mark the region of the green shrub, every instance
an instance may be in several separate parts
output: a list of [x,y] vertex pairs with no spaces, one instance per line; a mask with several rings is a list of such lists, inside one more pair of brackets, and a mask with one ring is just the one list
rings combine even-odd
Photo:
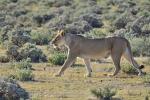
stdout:
[[14,59],[12,60],[18,60],[19,53],[18,50],[19,47],[16,45],[12,45],[11,43],[7,43],[8,46],[7,47],[6,53],[7,55],[10,59],[10,60]]
[[24,59],[19,62],[12,62],[11,65],[11,69],[12,67],[15,71],[16,69],[16,73],[12,74],[9,76],[10,78],[22,81],[28,81],[33,80],[34,76],[33,76],[32,72],[31,68],[32,70],[32,66],[31,62],[30,64],[31,60],[30,58],[26,58],[28,59]]
[[7,50],[6,53],[7,51],[7,56],[12,60],[21,61],[19,60],[30,58],[32,62],[38,62],[42,61],[43,62],[47,61],[46,55],[42,52],[42,50],[36,47],[36,45],[29,43],[24,44],[22,47],[19,48],[17,45],[12,45],[8,46]]
[[31,36],[31,38],[34,43],[36,43],[36,45],[41,45],[48,44],[51,38],[51,35],[47,33],[42,33],[44,34],[40,33],[36,32],[38,33],[33,33],[32,31]]
[[112,100],[112,97],[116,95],[116,91],[112,90],[112,88],[108,87],[103,87],[105,88],[100,88],[91,90],[91,92],[95,97],[96,95],[97,99],[104,100]]
[[104,25],[100,18],[97,14],[89,13],[91,14],[84,14],[80,15],[79,19],[80,18],[82,20],[87,21],[90,25],[91,26],[94,28],[99,28],[103,26]]
[[15,80],[10,79],[6,78],[8,79],[2,79],[1,77],[0,82],[0,100],[28,100],[29,99],[29,95],[27,91],[20,86]]
[[150,83],[150,74],[148,74],[142,77],[144,83]]
[[57,7],[66,6],[70,6],[72,4],[73,0],[60,0],[62,1],[58,0],[50,0],[49,2],[48,0],[48,5],[51,7]]
[[31,62],[30,64],[31,60],[29,57],[28,59],[24,59],[19,62],[15,64],[15,68],[20,69],[26,69],[31,70],[32,69],[32,65]]
[[148,36],[150,30],[149,29],[149,24],[148,26],[149,22],[149,17],[147,16],[141,15],[143,16],[141,16],[137,18],[133,21],[131,26],[130,29],[130,34],[134,34],[132,35],[140,37],[143,36]]
[[124,27],[128,24],[127,23],[131,21],[131,17],[130,19],[131,15],[127,12],[126,12],[121,15],[117,17],[119,18],[116,18],[116,21],[115,19],[113,23],[116,28],[117,29],[126,28]]
[[29,12],[27,10],[22,8],[23,9],[19,9],[13,12],[13,15],[16,17],[22,16],[27,14]]
[[135,68],[129,64],[123,64],[122,67],[122,71],[127,74],[137,74],[137,72]]
[[150,23],[146,24],[141,28],[143,29],[141,29],[144,34],[149,34],[150,31],[149,26],[150,28]]
[[32,17],[34,23],[39,27],[41,27],[41,25],[46,23],[50,20],[54,18],[55,15],[53,15],[55,14],[50,12],[46,13],[41,12],[39,13],[35,13]]
[[29,34],[30,34],[30,31],[22,29],[16,29],[15,31],[9,32],[8,36],[9,34],[9,39],[13,45],[16,45],[20,47],[24,45],[22,44],[24,44],[31,41],[31,38]]
[[49,57],[48,61],[52,64],[57,65],[63,65],[67,57],[66,54],[59,52],[57,52],[53,54]]
[[92,30],[86,34],[85,33],[86,37],[98,38],[102,38],[106,36],[107,34],[108,33],[104,31],[109,31],[107,30],[103,31],[103,30],[98,29],[94,29]]
[[150,44],[150,37],[145,38],[147,37],[143,38],[145,37],[142,38],[139,38],[133,37],[135,38],[131,38],[130,40],[132,51],[134,56],[141,56],[139,55],[146,56],[150,56],[150,48],[149,50]]
[[0,61],[1,63],[5,63],[9,62],[9,60],[8,56],[4,55],[1,55],[0,57]]
[[22,81],[29,81],[33,80],[34,77],[31,70],[21,69],[22,70],[17,70],[15,74],[15,79]]
[[38,62],[43,61],[43,62],[47,61],[46,55],[42,52],[42,50],[36,47],[36,45],[29,43],[27,43],[23,45],[24,46],[19,49],[20,52],[19,53],[21,58],[23,59],[30,58],[32,62]]
[[140,12],[137,14],[140,16],[150,16],[150,14],[148,10],[144,10]]
[[92,28],[88,22],[84,21],[80,21],[82,20],[75,22],[71,24],[66,25],[66,29],[67,33],[76,34],[81,34],[86,32],[92,29]]

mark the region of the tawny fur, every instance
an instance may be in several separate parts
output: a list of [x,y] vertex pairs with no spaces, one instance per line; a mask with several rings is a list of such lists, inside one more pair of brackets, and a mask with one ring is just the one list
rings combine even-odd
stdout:
[[131,49],[130,44],[127,39],[120,37],[111,37],[94,39],[90,39],[82,36],[71,34],[64,33],[64,31],[59,31],[55,38],[53,39],[51,43],[56,47],[58,46],[65,45],[68,49],[68,53],[67,58],[65,62],[60,70],[56,75],[57,76],[61,76],[64,71],[75,61],[76,57],[78,57],[83,58],[86,66],[87,72],[87,76],[91,76],[92,69],[90,63],[90,59],[97,59],[106,57],[109,55],[110,55],[112,59],[115,66],[115,70],[112,76],[116,75],[120,70],[120,60],[123,55],[133,66],[139,73],[138,75],[142,75],[142,73],[141,69],[145,67],[143,65],[139,66],[136,61],[135,61],[131,52]]

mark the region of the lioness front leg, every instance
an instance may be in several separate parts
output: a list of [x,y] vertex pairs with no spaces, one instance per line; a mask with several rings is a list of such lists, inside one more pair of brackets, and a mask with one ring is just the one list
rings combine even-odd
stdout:
[[[115,70],[113,74],[109,74],[108,76],[113,76],[117,75],[121,68],[120,67],[120,61],[122,53],[118,52],[114,50],[115,51],[112,51],[111,57],[115,66]],[[117,53],[118,53],[118,54],[117,55]]]
[[71,54],[69,54],[65,62],[58,73],[54,75],[57,77],[60,77],[67,68],[70,67],[76,58],[76,57]]
[[86,66],[87,74],[86,75],[87,77],[91,77],[92,68],[91,67],[90,63],[90,59],[84,58],[84,62]]

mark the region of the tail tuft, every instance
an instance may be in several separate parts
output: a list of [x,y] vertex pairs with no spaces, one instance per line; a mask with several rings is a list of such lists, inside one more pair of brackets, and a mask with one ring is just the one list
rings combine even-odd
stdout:
[[142,65],[138,68],[141,69],[145,68],[144,67],[144,65]]

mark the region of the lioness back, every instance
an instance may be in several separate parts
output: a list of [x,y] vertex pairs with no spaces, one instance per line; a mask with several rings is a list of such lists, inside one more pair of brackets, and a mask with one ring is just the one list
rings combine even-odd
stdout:
[[76,44],[76,48],[79,48],[77,49],[80,54],[81,58],[82,57],[97,58],[104,57],[107,55],[111,53],[112,49],[116,48],[119,50],[117,51],[122,51],[123,53],[123,51],[126,47],[128,43],[128,42],[125,38],[117,37],[99,38],[101,39],[90,39],[82,37],[79,38],[81,38],[78,44],[77,46]]

